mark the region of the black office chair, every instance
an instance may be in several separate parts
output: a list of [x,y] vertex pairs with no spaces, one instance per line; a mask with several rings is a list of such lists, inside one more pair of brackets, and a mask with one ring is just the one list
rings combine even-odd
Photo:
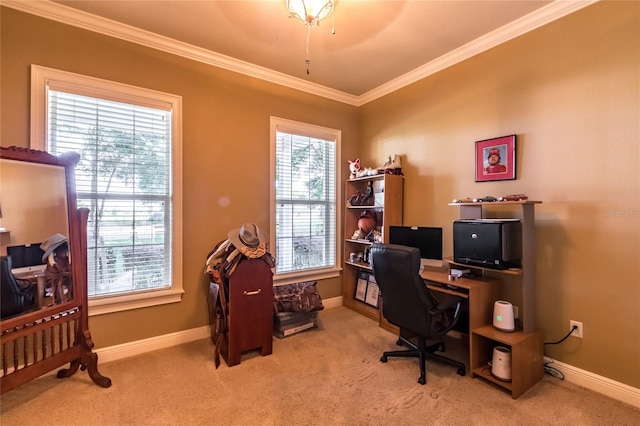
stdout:
[[33,308],[35,300],[37,286],[29,281],[17,280],[11,272],[11,256],[0,256],[0,295],[1,299],[0,312],[0,316],[2,319],[21,314]]
[[[405,345],[412,348],[408,350],[384,352],[379,361],[387,362],[387,358],[391,356],[420,358],[420,376],[417,383],[426,384],[426,357],[436,359],[457,367],[457,374],[465,376],[465,364],[435,353],[436,350],[445,351],[443,336],[454,327],[460,314],[462,298],[448,294],[440,301],[429,291],[419,274],[420,262],[420,251],[416,248],[390,244],[373,244],[369,252],[374,275],[382,296],[382,314],[392,324],[400,327],[400,335],[396,345]],[[417,338],[417,344],[410,341]]]

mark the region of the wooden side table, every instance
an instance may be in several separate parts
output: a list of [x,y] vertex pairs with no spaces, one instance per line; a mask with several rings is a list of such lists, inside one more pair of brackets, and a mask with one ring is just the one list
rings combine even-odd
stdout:
[[[491,325],[486,325],[472,330],[471,343],[471,363],[470,367],[472,377],[479,377],[500,387],[511,393],[512,398],[516,399],[542,379],[544,374],[542,331],[538,329],[531,333],[525,333],[520,330],[510,333],[498,331]],[[487,365],[491,359],[493,351],[496,346],[504,346],[510,349],[512,354],[512,381],[499,380],[491,374],[491,368]]]

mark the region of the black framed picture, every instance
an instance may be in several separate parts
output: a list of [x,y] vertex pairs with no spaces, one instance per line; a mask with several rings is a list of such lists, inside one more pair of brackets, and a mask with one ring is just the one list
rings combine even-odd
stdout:
[[369,276],[369,273],[365,271],[359,271],[356,278],[355,294],[354,298],[362,302],[365,302],[366,295]]

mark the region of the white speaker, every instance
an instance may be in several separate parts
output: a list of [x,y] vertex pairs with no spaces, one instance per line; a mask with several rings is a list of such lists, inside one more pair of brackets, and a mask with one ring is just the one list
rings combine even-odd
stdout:
[[492,362],[492,375],[498,379],[504,381],[511,381],[511,352],[509,348],[500,346],[494,347]]
[[513,332],[515,329],[515,323],[513,307],[511,303],[507,301],[499,300],[494,303],[493,322],[493,326],[497,329],[501,331],[508,332]]

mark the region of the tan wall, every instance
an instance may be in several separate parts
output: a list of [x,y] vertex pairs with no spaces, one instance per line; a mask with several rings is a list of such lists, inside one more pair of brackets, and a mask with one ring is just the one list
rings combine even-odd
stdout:
[[[342,129],[344,161],[361,156],[365,165],[377,165],[390,153],[402,154],[405,176],[405,223],[443,226],[447,237],[458,210],[446,205],[452,198],[525,192],[545,202],[537,208],[537,322],[548,342],[564,336],[570,319],[584,322],[584,340],[567,340],[562,346],[546,348],[548,356],[635,387],[640,387],[640,271],[638,255],[640,239],[639,198],[639,125],[640,3],[634,2],[597,4],[357,109],[310,95],[2,8],[2,112],[1,145],[28,145],[29,64],[33,63],[179,94],[184,100],[185,294],[183,303],[90,318],[90,325],[97,348],[206,325],[205,281],[201,273],[204,256],[229,229],[247,220],[268,225],[268,122],[271,115]],[[474,141],[514,133],[518,134],[517,181],[474,183]],[[323,298],[340,295],[339,280],[320,283]],[[222,208],[216,200],[229,195],[232,204]],[[445,238],[445,254],[452,254],[451,238]],[[607,212],[631,212],[613,218]]]
[[[208,325],[208,314],[206,301],[207,283],[203,271],[206,256],[217,242],[225,238],[228,231],[246,222],[255,222],[267,230],[269,223],[269,118],[275,116],[343,130],[343,158],[355,157],[358,139],[357,108],[132,44],[25,14],[8,8],[1,8],[1,23],[1,145],[29,146],[29,66],[35,64],[181,95],[183,99],[183,139],[184,295],[181,303],[106,315],[90,317],[90,327],[96,347],[100,348]],[[321,281],[318,286],[323,299],[341,295],[341,279]],[[225,206],[218,202],[226,196],[230,202]]]
[[[537,326],[543,329],[544,341],[555,341],[567,334],[570,319],[584,322],[584,340],[569,339],[559,346],[545,346],[546,354],[561,361],[636,387],[640,387],[640,180],[639,176],[640,150],[640,2],[609,2],[595,5],[500,46],[362,107],[361,154],[365,165],[378,162],[388,154],[402,154],[405,176],[405,224],[445,227],[445,254],[452,255],[452,223],[460,210],[446,205],[455,198],[524,193],[544,203],[536,207],[537,255]],[[517,133],[517,180],[475,183],[474,141]]]

